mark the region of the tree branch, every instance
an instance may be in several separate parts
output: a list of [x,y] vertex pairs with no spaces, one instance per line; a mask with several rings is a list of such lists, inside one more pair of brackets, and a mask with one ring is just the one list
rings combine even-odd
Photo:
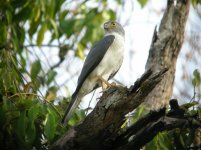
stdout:
[[114,143],[113,149],[124,150],[137,150],[144,146],[147,143],[153,139],[158,133],[163,131],[167,131],[178,128],[182,129],[193,128],[195,129],[201,127],[201,118],[199,118],[197,114],[197,116],[190,116],[189,114],[185,114],[185,110],[184,112],[183,109],[179,107],[177,100],[174,99],[170,101],[171,110],[166,114],[165,113],[165,109],[161,109],[160,111],[156,112],[151,112],[142,118],[137,121],[136,123],[131,126],[125,131],[121,133],[120,133],[118,137]]
[[[123,122],[124,122],[125,115],[136,108],[142,103],[144,99],[153,88],[162,80],[164,75],[167,71],[167,69],[164,69],[159,72],[154,73],[149,69],[141,78],[136,81],[136,84],[129,89],[123,87],[119,87],[111,88],[105,92],[104,92],[96,106],[92,112],[87,116],[83,122],[69,130],[69,131],[51,147],[56,150],[68,149],[79,149],[75,146],[81,145],[83,149],[94,149],[94,147],[99,147],[100,149],[104,149],[109,146],[110,141],[116,138]],[[77,145],[74,144],[77,143]]]

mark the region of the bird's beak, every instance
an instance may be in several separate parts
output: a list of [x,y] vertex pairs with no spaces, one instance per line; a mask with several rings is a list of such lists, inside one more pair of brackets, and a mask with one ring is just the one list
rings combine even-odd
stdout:
[[109,29],[109,24],[107,23],[104,24],[104,28],[105,30]]

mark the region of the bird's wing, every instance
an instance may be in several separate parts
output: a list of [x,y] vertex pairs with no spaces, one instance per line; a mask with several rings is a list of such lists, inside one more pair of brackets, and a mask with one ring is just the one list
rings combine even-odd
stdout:
[[69,120],[72,114],[75,109],[79,104],[81,100],[81,98],[76,96],[77,95],[72,95],[72,97],[70,103],[69,103],[67,108],[61,121],[61,122],[64,126]]
[[79,97],[77,97],[77,93],[78,93],[83,83],[87,77],[96,67],[101,61],[108,49],[111,45],[113,42],[115,38],[113,35],[108,35],[110,36],[106,36],[91,49],[85,61],[80,75],[78,79],[78,84],[76,89],[72,96],[71,100],[67,108],[63,118],[62,121],[63,124],[67,122],[72,114],[74,109],[79,105],[81,98]]
[[113,35],[110,35],[106,36],[93,47],[90,51],[85,61],[80,75],[78,79],[78,84],[76,90],[73,95],[76,95],[79,90],[81,87],[83,83],[87,77],[96,67],[101,61],[107,51],[113,42],[115,38],[115,36]]

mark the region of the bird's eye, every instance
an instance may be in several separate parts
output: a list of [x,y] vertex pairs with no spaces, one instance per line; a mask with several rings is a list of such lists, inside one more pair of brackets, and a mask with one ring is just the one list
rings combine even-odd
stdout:
[[117,24],[113,22],[112,25],[115,26]]

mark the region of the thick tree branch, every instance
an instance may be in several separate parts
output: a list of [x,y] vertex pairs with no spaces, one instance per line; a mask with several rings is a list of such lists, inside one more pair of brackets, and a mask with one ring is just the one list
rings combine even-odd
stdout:
[[[182,118],[176,118],[165,116],[160,117],[157,121],[151,121],[150,116],[147,118],[150,122],[147,124],[145,124],[140,130],[136,131],[137,130],[132,130],[119,139],[118,140],[116,149],[121,150],[137,150],[139,149],[154,138],[159,132],[172,130],[173,129],[180,128],[184,129],[191,128],[196,128],[201,127],[201,119],[197,119],[192,117]],[[135,129],[136,128],[136,124],[129,128]],[[142,121],[140,120],[136,123],[138,124]],[[122,143],[124,142],[122,141],[127,141],[127,142]]]
[[[71,129],[70,129],[68,133],[54,144],[52,148],[56,150],[63,149],[78,149],[79,145],[84,149],[94,149],[94,147],[99,147],[100,149],[104,149],[110,146],[110,142],[118,136],[118,132],[121,126],[124,121],[125,115],[136,108],[142,103],[144,99],[153,88],[162,80],[165,73],[168,69],[164,69],[157,73],[153,73],[149,69],[141,78],[136,81],[136,84],[129,89],[124,87],[120,87],[110,88],[108,91],[104,92],[96,106],[92,112],[87,116],[83,122]],[[74,144],[77,143],[77,145]]]
[[183,129],[189,128],[193,128],[195,129],[201,127],[201,119],[198,115],[194,116],[189,116],[191,115],[185,113],[184,109],[180,108],[178,104],[177,100],[173,99],[170,102],[171,109],[166,115],[165,112],[165,108],[157,112],[151,112],[142,118],[137,121],[136,123],[131,126],[125,131],[121,133],[120,133],[118,137],[114,143],[113,149],[124,150],[124,149],[129,150],[137,150],[144,146],[147,143],[153,139],[158,133],[163,131],[167,131],[178,128]]

